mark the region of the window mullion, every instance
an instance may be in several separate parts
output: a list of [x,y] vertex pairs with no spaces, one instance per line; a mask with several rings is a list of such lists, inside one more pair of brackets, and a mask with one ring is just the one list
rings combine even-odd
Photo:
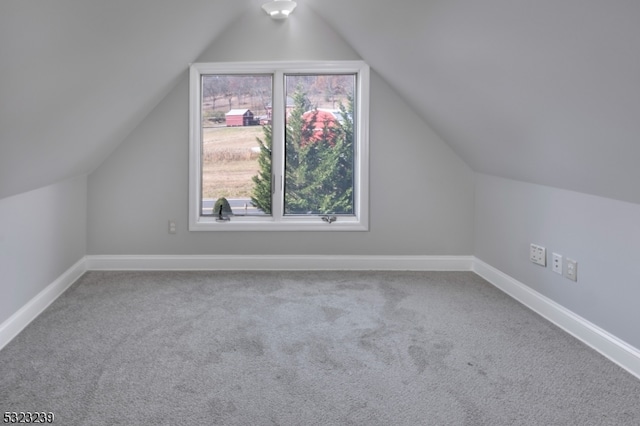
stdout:
[[281,71],[275,71],[273,81],[273,103],[272,126],[272,179],[274,179],[273,185],[272,202],[272,214],[274,221],[281,221],[283,217],[283,187],[282,182],[284,171],[284,148],[285,130],[284,126],[285,120],[285,106],[284,73]]

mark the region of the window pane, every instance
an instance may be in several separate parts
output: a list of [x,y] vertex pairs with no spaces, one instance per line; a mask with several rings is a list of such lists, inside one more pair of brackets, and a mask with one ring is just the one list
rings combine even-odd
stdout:
[[202,173],[201,215],[219,214],[219,208],[213,206],[221,206],[225,215],[232,214],[238,216],[271,214],[271,131],[272,77],[268,75],[202,75],[201,109]]
[[354,200],[354,120],[356,74],[330,74],[296,75],[285,75],[286,104],[285,172],[284,215],[318,215],[322,214],[355,215]]

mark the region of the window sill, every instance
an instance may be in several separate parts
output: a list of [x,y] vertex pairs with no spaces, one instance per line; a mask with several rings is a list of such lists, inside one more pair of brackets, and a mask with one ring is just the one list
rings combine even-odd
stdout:
[[368,224],[355,220],[347,220],[330,223],[325,222],[320,219],[308,220],[292,220],[275,222],[275,220],[248,220],[232,219],[228,221],[219,221],[213,218],[201,218],[198,220],[192,221],[189,225],[189,231],[295,231],[320,231],[324,232],[331,231],[368,231]]

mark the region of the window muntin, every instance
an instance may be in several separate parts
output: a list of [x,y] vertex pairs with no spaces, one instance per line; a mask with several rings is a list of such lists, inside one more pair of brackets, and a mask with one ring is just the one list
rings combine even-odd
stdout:
[[[369,67],[360,61],[326,63],[302,62],[192,64],[190,71],[190,130],[189,229],[194,231],[207,230],[368,230],[368,89]],[[212,166],[216,171],[224,170],[225,165],[212,162],[206,158],[211,140],[206,120],[214,117],[214,101],[220,111],[222,102],[229,111],[246,106],[260,111],[248,120],[259,120],[259,126],[240,126],[261,128],[262,136],[257,138],[260,151],[258,160],[266,160],[267,166],[259,165],[251,178],[255,188],[257,181],[262,181],[264,190],[271,195],[270,210],[257,208],[254,196],[247,208],[233,200],[232,213],[224,216],[231,219],[222,221],[212,209],[213,198],[225,195],[217,187],[213,194],[205,187],[212,182],[208,174]],[[293,168],[291,159],[287,160],[287,137],[291,132],[294,89],[301,84],[305,88],[308,101],[305,120],[308,132],[312,127],[310,138],[306,143],[318,148],[317,141],[324,141],[322,152],[321,170],[309,173],[310,160],[304,163],[307,173],[301,174],[312,187],[305,189],[308,198],[324,199],[324,203],[317,203],[312,207],[296,208],[293,176],[299,169]],[[236,87],[244,87],[244,92],[236,90],[234,96],[228,89],[224,96],[220,87],[210,87],[212,80],[237,79]],[[271,102],[267,101],[266,91],[246,87],[266,85],[255,84],[257,76],[270,77],[272,82]],[[232,104],[247,93],[254,93],[238,108]],[[339,152],[330,148],[342,144]],[[221,120],[219,111],[216,115]]]

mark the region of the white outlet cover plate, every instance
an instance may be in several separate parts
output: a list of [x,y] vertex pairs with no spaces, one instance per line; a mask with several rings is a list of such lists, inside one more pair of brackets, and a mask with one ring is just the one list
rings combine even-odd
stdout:
[[534,244],[530,244],[530,258],[531,262],[535,263],[542,266],[546,267],[546,250],[544,247]]
[[577,267],[578,269],[577,261],[569,258],[565,258],[564,273],[564,277],[568,279],[573,281],[577,281]]
[[552,257],[552,271],[558,274],[562,275],[563,271],[563,259],[562,255],[553,252]]

